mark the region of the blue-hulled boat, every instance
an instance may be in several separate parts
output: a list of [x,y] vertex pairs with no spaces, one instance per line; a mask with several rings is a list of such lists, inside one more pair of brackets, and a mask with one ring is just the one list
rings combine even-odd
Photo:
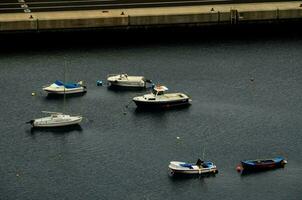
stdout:
[[[266,170],[276,168],[284,167],[284,165],[288,162],[282,157],[277,157],[275,158],[269,159],[265,159],[247,160],[241,161],[241,167],[242,169],[240,170],[257,171]],[[240,169],[240,168],[238,168],[238,172]]]

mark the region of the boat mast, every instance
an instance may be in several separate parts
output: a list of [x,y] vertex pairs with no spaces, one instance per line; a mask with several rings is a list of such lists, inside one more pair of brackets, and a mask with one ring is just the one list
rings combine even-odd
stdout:
[[208,135],[210,134],[206,134],[211,130],[207,127],[204,131],[204,138],[205,138],[203,142],[202,158],[203,162],[205,158],[205,151],[206,143],[207,135]]
[[63,106],[63,113],[65,113],[65,110],[66,98],[65,86],[66,82],[65,84],[66,80],[66,59],[64,56],[64,91]]

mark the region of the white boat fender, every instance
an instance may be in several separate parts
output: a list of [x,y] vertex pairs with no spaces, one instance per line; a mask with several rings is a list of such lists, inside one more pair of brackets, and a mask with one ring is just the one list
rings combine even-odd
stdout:
[[34,92],[32,92],[31,95],[34,96],[37,94]]
[[97,82],[97,86],[102,86],[103,84],[104,83],[100,80],[97,80],[96,84]]

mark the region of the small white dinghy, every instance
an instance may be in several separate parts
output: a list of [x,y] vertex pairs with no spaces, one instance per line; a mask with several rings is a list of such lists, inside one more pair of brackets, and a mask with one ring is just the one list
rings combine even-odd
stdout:
[[74,125],[78,124],[82,121],[83,117],[81,116],[73,116],[61,113],[55,112],[42,111],[43,113],[50,114],[50,116],[45,117],[32,120],[26,123],[30,123],[32,126],[33,127],[60,127]]
[[50,85],[45,87],[43,87],[43,90],[47,92],[49,94],[71,94],[82,93],[86,92],[86,86],[84,86],[82,81],[81,81],[77,83],[65,83],[62,81],[56,80],[58,81],[56,81]]
[[211,174],[215,174],[219,172],[213,162],[205,162],[199,159],[198,159],[196,164],[189,163],[176,161],[171,161],[169,165],[169,169],[170,169],[172,175],[182,174],[186,175],[190,175]]
[[144,76],[130,76],[124,73],[120,74],[109,74],[107,77],[107,81],[109,85],[109,86],[116,87],[121,87],[138,88],[144,88],[146,87],[146,83],[151,83],[151,80],[147,80]]

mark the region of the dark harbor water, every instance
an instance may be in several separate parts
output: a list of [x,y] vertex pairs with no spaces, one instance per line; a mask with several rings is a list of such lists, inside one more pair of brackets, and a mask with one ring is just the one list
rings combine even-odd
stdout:
[[[302,195],[301,183],[302,177],[301,137],[302,123],[302,38],[299,30],[274,27],[274,31],[267,28],[262,31],[231,31],[227,34],[221,30],[208,33],[198,30],[161,33],[137,32],[132,37],[122,32],[113,34],[91,33],[62,33],[63,37],[59,41],[50,42],[52,34],[34,37],[17,35],[1,38],[2,45],[0,57],[1,110],[0,135],[0,200],[69,199],[204,199],[301,199]],[[137,111],[135,104],[130,102],[133,97],[150,91],[109,91],[106,86],[98,87],[95,81],[100,80],[106,81],[107,74],[125,72],[134,75],[143,75],[157,83],[165,84],[172,91],[184,92],[192,97],[192,104],[189,108],[159,112],[150,112]],[[63,98],[47,98],[41,87],[56,80],[64,78],[64,59],[67,63],[66,78],[71,81],[85,80],[89,90],[85,96],[67,98],[65,110],[69,113],[82,114],[85,118],[81,126],[74,129],[32,131],[26,121],[43,116],[42,111],[63,111]],[[205,159],[213,161],[220,171],[216,176],[186,179],[172,178],[168,175],[168,165],[170,161],[175,160],[195,162],[201,156],[205,148]],[[283,155],[288,161],[286,168],[242,176],[235,171],[236,166],[242,159],[268,158]],[[36,96],[31,96],[31,92],[36,92]]]

